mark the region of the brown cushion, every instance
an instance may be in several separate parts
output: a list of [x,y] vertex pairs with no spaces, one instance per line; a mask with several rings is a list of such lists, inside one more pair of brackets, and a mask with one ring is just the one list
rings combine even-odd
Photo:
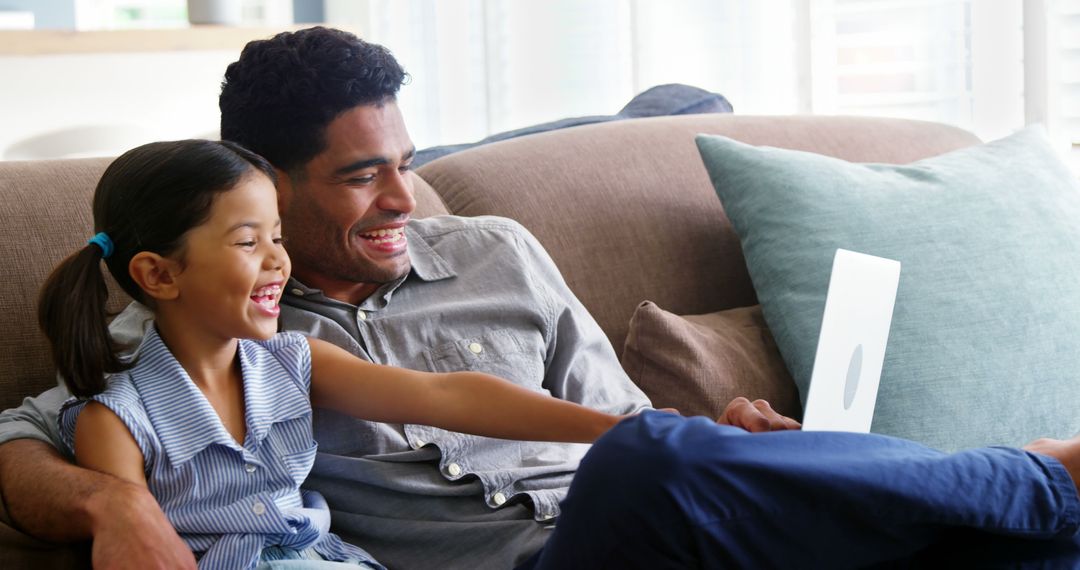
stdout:
[[679,316],[666,311],[648,300],[638,306],[631,320],[621,362],[631,378],[651,398],[654,407],[674,407],[684,415],[702,415],[717,418],[729,402],[737,396],[768,400],[775,410],[790,417],[801,418],[801,408],[797,389],[767,328],[759,306],[736,308],[703,315]]

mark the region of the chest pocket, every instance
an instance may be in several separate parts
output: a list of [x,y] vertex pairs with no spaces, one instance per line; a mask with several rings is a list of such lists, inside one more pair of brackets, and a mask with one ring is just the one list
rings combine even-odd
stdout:
[[428,349],[424,355],[429,369],[436,372],[479,371],[498,376],[534,390],[541,390],[544,376],[544,357],[545,351],[542,337],[538,331],[534,334],[501,329],[478,336],[463,338]]
[[298,485],[304,481],[311,469],[316,455],[317,447],[316,442],[312,439],[311,414],[307,413],[299,417],[277,422],[273,425],[261,446],[263,450],[263,460],[271,464],[276,463],[281,466],[287,479],[286,483]]

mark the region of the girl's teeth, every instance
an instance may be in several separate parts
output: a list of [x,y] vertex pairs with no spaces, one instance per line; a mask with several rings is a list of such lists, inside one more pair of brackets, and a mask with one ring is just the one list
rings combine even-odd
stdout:
[[276,285],[274,286],[264,287],[257,290],[251,295],[253,298],[268,297],[276,297],[281,290],[280,286]]

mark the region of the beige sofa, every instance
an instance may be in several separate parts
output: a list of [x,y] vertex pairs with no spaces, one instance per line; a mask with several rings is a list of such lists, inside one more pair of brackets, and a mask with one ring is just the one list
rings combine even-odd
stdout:
[[[979,142],[971,133],[941,124],[885,119],[834,117],[760,117],[729,115],[692,115],[619,121],[567,129],[503,141],[450,155],[417,169],[418,216],[449,214],[468,216],[495,214],[519,220],[545,245],[573,289],[606,332],[619,353],[624,345],[636,308],[646,299],[676,315],[700,314],[753,305],[756,301],[735,234],[725,217],[693,143],[695,133],[721,134],[752,144],[806,150],[858,161],[903,163]],[[34,304],[38,288],[53,265],[91,236],[90,200],[97,179],[109,160],[84,159],[29,162],[0,162],[0,258],[5,260],[5,286],[0,291],[2,351],[0,358],[0,405],[8,408],[54,384],[45,341],[37,330]],[[9,526],[0,525],[0,568],[76,567],[89,565],[85,546],[59,547],[28,538]],[[692,391],[678,379],[646,387],[656,402],[702,413],[727,400],[731,386],[727,378],[708,378]],[[113,307],[120,308],[125,300],[117,294]]]

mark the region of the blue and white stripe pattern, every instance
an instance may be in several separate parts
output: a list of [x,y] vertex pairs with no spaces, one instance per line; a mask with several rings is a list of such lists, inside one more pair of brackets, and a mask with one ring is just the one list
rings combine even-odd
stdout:
[[[199,569],[228,569],[255,568],[263,548],[272,544],[302,550],[312,547],[327,560],[360,562],[382,569],[364,550],[343,542],[329,531],[329,511],[321,495],[299,490],[314,461],[317,446],[312,437],[310,394],[311,349],[302,334],[282,333],[265,342],[241,340],[237,351],[243,377],[247,434],[241,446],[224,427],[218,415],[152,327],[144,339],[135,368],[112,377],[106,391],[91,398],[110,408],[128,427],[143,454],[149,489],[174,527],[199,558]],[[60,428],[67,445],[72,448],[77,415],[86,402],[70,400],[61,411]]]

